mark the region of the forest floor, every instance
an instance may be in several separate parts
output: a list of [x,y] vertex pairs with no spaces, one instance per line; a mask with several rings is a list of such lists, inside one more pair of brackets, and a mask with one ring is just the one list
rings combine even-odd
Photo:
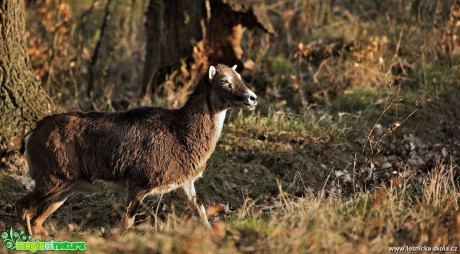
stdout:
[[[326,110],[311,108],[300,114],[266,111],[262,101],[261,111],[252,112],[232,111],[228,116],[220,142],[203,176],[196,184],[198,194],[204,202],[214,228],[208,231],[201,226],[193,213],[184,208],[182,200],[174,193],[146,199],[134,227],[119,241],[111,235],[123,213],[124,195],[112,193],[73,196],[44,224],[51,235],[40,239],[87,241],[88,253],[138,253],[165,252],[194,253],[275,252],[313,253],[330,252],[351,253],[386,252],[390,246],[439,246],[460,247],[460,196],[458,180],[460,173],[460,93],[456,86],[446,86],[433,93],[422,89],[396,88],[389,90],[355,90],[337,100]],[[0,181],[2,188],[0,195],[0,230],[22,228],[15,215],[14,202],[33,188],[33,181],[26,176],[26,166],[18,158],[18,169],[1,170]]]
[[[252,41],[256,36],[248,30],[242,40],[246,56],[255,67],[241,74],[258,96],[260,103],[254,112],[230,110],[226,118],[221,138],[202,177],[196,183],[197,192],[207,209],[212,228],[208,230],[201,226],[195,214],[184,207],[183,201],[173,192],[160,197],[147,197],[133,227],[119,240],[111,234],[120,221],[125,205],[124,195],[116,193],[78,194],[70,197],[44,224],[50,236],[34,236],[33,240],[87,241],[87,253],[387,253],[390,247],[439,247],[457,247],[450,252],[458,252],[460,247],[460,45],[454,45],[454,34],[459,32],[454,9],[447,15],[423,9],[446,1],[346,1],[288,1],[284,7],[277,1],[265,1],[271,9],[270,18],[279,36]],[[91,66],[89,60],[100,33],[96,31],[105,11],[102,4],[84,21],[78,19],[94,1],[80,1],[63,1],[71,4],[75,23],[67,31],[83,31],[69,34],[60,29],[41,29],[40,25],[59,23],[42,22],[50,14],[32,9],[27,13],[30,39],[29,52],[35,70],[46,81],[47,92],[55,102],[68,110],[80,109],[85,103],[87,68],[94,68],[98,110],[112,110],[141,104],[136,92],[142,79],[143,55],[144,1],[118,1],[103,41],[96,66]],[[10,167],[0,160],[0,231],[23,228],[16,215],[14,203],[33,188],[24,159],[20,155]],[[43,47],[55,45],[55,36],[64,36],[63,44],[69,52],[49,54]],[[166,95],[186,97],[184,91],[168,91],[165,85]],[[147,97],[146,106],[153,100],[157,106],[168,99],[160,101]],[[42,31],[62,31],[63,35],[46,33]],[[69,8],[54,8],[51,4],[50,10],[57,12]],[[7,252],[4,244],[0,243],[0,253]],[[426,3],[417,9],[409,4]],[[330,14],[326,5],[335,3]],[[137,9],[128,11],[132,2]]]

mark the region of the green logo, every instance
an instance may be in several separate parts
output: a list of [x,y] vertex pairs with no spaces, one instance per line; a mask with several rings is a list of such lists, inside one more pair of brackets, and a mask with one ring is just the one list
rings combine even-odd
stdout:
[[23,229],[19,232],[15,232],[11,227],[10,230],[4,231],[1,235],[2,241],[6,246],[8,250],[27,251],[35,252],[38,251],[78,251],[76,250],[85,251],[86,249],[86,242],[78,242],[64,241],[60,242],[52,240],[48,241],[42,241],[38,240],[34,241],[30,241],[33,236],[25,234]]

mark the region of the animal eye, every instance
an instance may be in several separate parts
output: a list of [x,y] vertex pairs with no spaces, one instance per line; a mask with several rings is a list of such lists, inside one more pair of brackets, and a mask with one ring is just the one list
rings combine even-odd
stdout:
[[227,83],[227,80],[220,80],[220,82],[219,80],[220,84],[224,84]]

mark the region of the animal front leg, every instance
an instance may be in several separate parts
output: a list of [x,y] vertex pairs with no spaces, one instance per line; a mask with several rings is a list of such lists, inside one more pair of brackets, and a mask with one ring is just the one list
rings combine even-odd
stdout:
[[148,192],[148,190],[133,190],[135,191],[130,191],[128,192],[127,203],[126,211],[122,220],[121,227],[121,236],[133,225],[136,213],[138,208],[142,202],[144,198]]
[[190,182],[186,182],[181,186],[181,190],[187,203],[192,206],[196,209],[202,222],[206,228],[210,228],[211,226],[208,220],[204,206],[199,202],[197,196],[194,185],[194,181],[188,181]]

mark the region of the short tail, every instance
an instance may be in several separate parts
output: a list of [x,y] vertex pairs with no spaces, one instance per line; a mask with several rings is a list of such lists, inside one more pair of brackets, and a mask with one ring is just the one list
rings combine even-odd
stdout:
[[25,152],[25,141],[24,137],[21,141],[21,146],[19,152],[22,154],[26,153]]
[[21,146],[19,150],[19,151],[21,154],[25,154],[26,146],[27,146],[27,142],[30,137],[30,135],[33,133],[31,132],[28,133],[22,138],[21,142]]

